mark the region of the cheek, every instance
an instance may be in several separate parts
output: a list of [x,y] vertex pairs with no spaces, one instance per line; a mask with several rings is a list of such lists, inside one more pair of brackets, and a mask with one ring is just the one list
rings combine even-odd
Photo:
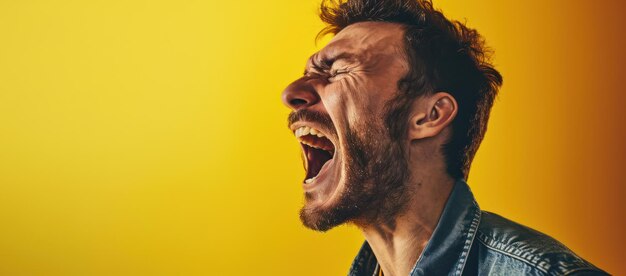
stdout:
[[349,114],[354,114],[356,109],[355,106],[359,100],[355,99],[356,93],[354,93],[355,89],[354,87],[344,80],[327,85],[321,94],[322,101],[325,108],[333,121],[338,131],[340,131],[348,126],[352,116]]
[[380,94],[372,83],[367,81],[367,79],[356,77],[346,78],[336,85],[341,92],[337,99],[342,103],[342,109],[349,126],[356,126],[362,123],[367,119],[376,118],[375,114],[379,114],[381,104],[380,99],[381,99]]
[[358,75],[354,75],[342,79],[334,83],[328,85],[324,88],[322,100],[338,131],[351,128],[356,129],[361,128],[363,124],[371,124],[369,123],[379,124],[382,120],[382,114],[386,100],[385,96],[386,92],[377,87],[372,80]]

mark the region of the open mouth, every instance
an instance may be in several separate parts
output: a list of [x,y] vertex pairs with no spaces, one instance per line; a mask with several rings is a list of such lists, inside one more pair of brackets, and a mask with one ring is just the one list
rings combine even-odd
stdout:
[[335,146],[321,131],[307,126],[303,126],[295,129],[295,134],[302,146],[306,162],[306,175],[304,183],[309,184],[315,181],[315,180],[327,163],[332,160],[335,152]]

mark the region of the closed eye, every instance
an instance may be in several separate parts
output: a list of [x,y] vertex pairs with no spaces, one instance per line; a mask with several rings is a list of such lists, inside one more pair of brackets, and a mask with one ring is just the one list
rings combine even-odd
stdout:
[[333,78],[339,75],[344,74],[349,72],[349,70],[347,69],[338,69],[336,70],[332,70],[330,73],[330,74],[329,78]]

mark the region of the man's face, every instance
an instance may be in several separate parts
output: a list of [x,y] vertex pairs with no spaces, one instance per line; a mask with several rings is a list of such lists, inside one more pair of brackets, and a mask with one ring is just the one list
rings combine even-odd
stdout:
[[284,103],[293,110],[289,118],[289,126],[302,144],[306,175],[302,185],[305,192],[305,205],[301,211],[301,218],[305,226],[314,229],[324,231],[347,221],[367,220],[389,215],[400,208],[406,197],[405,182],[408,174],[404,150],[406,142],[399,137],[390,137],[385,121],[389,111],[386,107],[398,93],[397,82],[408,73],[408,64],[405,56],[402,25],[379,22],[363,22],[348,26],[336,35],[327,46],[311,57],[307,63],[305,75],[288,86],[282,95]]

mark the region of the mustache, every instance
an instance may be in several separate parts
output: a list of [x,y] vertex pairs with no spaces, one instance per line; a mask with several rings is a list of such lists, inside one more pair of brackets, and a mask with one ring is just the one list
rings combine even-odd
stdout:
[[313,122],[317,123],[326,128],[332,131],[335,131],[334,125],[329,115],[324,113],[303,109],[297,111],[291,112],[288,117],[288,127],[295,123],[299,121],[304,121]]

